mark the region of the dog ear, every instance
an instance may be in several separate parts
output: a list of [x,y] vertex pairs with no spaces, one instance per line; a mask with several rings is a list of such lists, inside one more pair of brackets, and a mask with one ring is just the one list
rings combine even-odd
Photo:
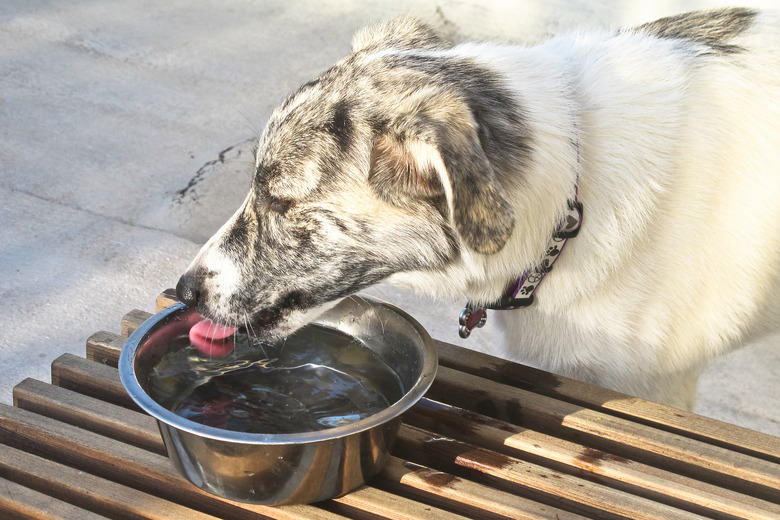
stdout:
[[437,107],[434,113],[423,108],[401,116],[374,139],[369,180],[378,193],[394,203],[408,196],[432,198],[446,196],[449,203],[452,222],[468,248],[482,254],[493,254],[501,249],[512,234],[515,223],[514,212],[507,195],[481,145],[476,130],[476,124],[468,111],[458,110],[449,111],[446,103]]
[[431,27],[417,19],[406,17],[399,17],[390,21],[375,23],[364,28],[355,34],[352,41],[352,51],[356,52],[370,48],[433,49],[448,47],[452,45],[444,39]]
[[369,176],[369,182],[380,196],[392,203],[401,204],[407,197],[432,199],[446,195],[438,174],[431,163],[432,151],[428,145],[418,141],[404,142],[388,134],[382,134],[375,138],[371,156],[371,164]]
[[452,191],[451,213],[454,224],[467,246],[479,253],[492,254],[500,251],[512,234],[515,223],[514,211],[509,201],[508,195],[499,180],[481,145],[474,129],[464,134],[446,127],[439,135],[438,151],[450,182]]

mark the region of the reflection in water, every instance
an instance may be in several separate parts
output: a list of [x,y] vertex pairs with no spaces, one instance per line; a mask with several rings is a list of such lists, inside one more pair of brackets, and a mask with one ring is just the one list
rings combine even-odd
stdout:
[[369,349],[349,336],[327,328],[311,326],[276,344],[258,343],[245,335],[236,334],[234,352],[223,358],[209,359],[191,346],[186,335],[173,340],[182,344],[163,357],[149,374],[148,393],[163,406],[192,421],[209,426],[243,432],[272,434],[314,431],[345,425],[374,414],[401,398],[402,387],[397,375]]

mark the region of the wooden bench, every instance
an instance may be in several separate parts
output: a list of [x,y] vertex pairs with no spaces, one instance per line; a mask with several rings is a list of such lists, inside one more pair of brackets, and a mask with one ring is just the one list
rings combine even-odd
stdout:
[[[390,463],[375,480],[348,495],[314,505],[269,507],[238,503],[214,497],[192,486],[176,473],[167,458],[154,419],[140,412],[125,393],[115,368],[125,337],[150,314],[135,310],[123,318],[120,335],[100,331],[87,340],[86,358],[65,354],[52,362],[52,384],[26,378],[14,388],[14,406],[0,405],[0,518],[17,518],[89,520],[95,518],[136,519],[373,519],[538,518],[559,519],[588,518],[671,519],[722,518],[779,519],[780,509],[780,439],[438,342],[441,369],[427,396],[404,417],[404,423]],[[157,301],[158,310],[173,302],[168,290]]]

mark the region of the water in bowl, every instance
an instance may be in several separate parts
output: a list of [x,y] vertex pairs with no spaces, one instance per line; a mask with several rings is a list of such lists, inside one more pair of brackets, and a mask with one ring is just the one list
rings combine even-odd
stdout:
[[374,352],[351,337],[335,330],[311,325],[277,343],[258,343],[245,335],[236,334],[234,351],[224,358],[210,359],[191,346],[186,335],[176,338],[177,345],[156,364],[147,381],[147,392],[160,404],[191,421],[218,428],[251,433],[278,434],[314,431],[346,425],[376,413],[398,400],[404,394],[399,378]]

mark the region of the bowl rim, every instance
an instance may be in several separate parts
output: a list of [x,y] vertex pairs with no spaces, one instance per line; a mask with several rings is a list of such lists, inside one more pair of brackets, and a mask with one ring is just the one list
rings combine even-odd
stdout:
[[[313,443],[334,440],[366,431],[398,418],[418,401],[427,391],[435,378],[438,367],[438,357],[434,342],[428,333],[417,321],[404,311],[393,305],[375,298],[362,295],[353,295],[343,300],[359,298],[367,302],[395,313],[408,322],[422,341],[424,353],[423,363],[418,378],[409,390],[399,400],[377,413],[343,426],[307,432],[276,434],[248,433],[222,429],[197,423],[184,418],[156,402],[142,388],[135,374],[135,354],[145,339],[171,315],[188,311],[195,312],[182,303],[178,302],[153,315],[143,323],[128,337],[120,354],[118,367],[121,382],[132,400],[144,411],[167,426],[205,438],[243,444],[272,445]],[[316,319],[310,323],[333,328],[322,324]]]

